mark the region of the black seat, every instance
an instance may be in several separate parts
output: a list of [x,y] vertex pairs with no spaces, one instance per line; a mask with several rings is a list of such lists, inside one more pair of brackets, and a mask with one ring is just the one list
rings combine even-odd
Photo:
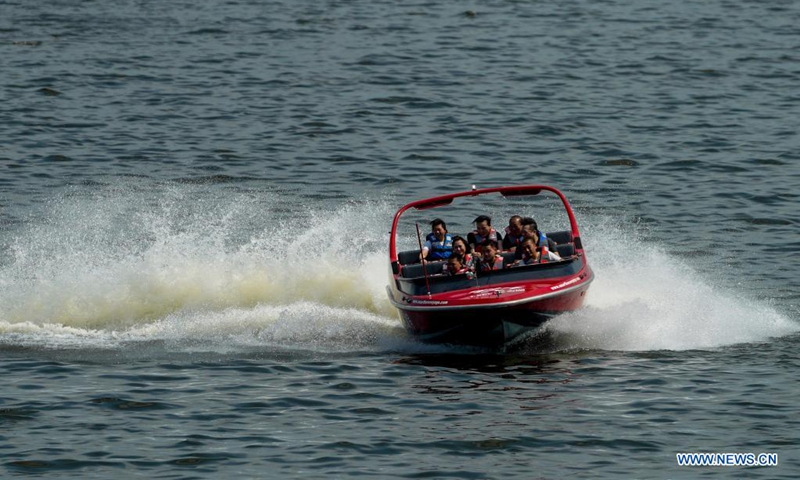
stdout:
[[503,267],[506,268],[507,266],[515,261],[515,253],[513,252],[504,252],[500,254],[503,258]]
[[440,261],[436,262],[429,262],[425,265],[425,269],[423,270],[423,264],[404,265],[402,269],[402,276],[406,278],[412,278],[423,277],[426,271],[428,276],[439,274],[443,273],[446,262]]
[[574,244],[570,243],[563,244],[557,244],[557,252],[560,257],[565,258],[575,255],[575,251]]
[[546,235],[549,238],[553,240],[558,244],[566,244],[572,242],[572,233],[568,230],[563,231],[547,232]]
[[407,265],[417,263],[419,263],[420,250],[413,250],[403,251],[398,253],[398,262],[403,265]]

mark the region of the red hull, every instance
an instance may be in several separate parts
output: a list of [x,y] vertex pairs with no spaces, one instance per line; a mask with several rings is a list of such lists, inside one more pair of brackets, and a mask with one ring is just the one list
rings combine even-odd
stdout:
[[[405,296],[403,304],[393,302],[399,311],[400,317],[407,331],[419,339],[426,342],[461,344],[484,346],[501,346],[513,340],[521,334],[538,328],[544,323],[557,315],[581,308],[591,281],[591,271],[587,268],[580,282],[563,292],[544,298],[541,292],[549,287],[535,289],[528,298],[517,298],[499,303],[495,301],[477,300],[468,303],[444,300],[449,296],[428,296],[412,298]],[[425,307],[414,305],[414,301],[439,302],[447,302],[447,305]],[[492,294],[493,290],[525,288],[519,285],[509,287],[489,288],[479,288],[475,290]],[[581,279],[580,275],[573,278]]]

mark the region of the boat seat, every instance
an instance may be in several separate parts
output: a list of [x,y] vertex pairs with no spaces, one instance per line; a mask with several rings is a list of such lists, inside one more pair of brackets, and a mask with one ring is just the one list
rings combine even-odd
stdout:
[[[423,265],[418,263],[419,264],[407,265],[402,266],[402,276],[406,278],[413,278],[422,277],[426,274],[423,269]],[[443,272],[446,262],[442,261],[435,262],[428,262],[425,266],[428,276],[440,274]]]
[[398,262],[403,265],[407,265],[412,264],[419,263],[420,250],[413,250],[403,251],[398,253]]
[[515,261],[515,253],[513,252],[503,252],[499,254],[503,257],[503,267],[506,268],[507,266]]
[[572,234],[570,230],[564,230],[566,231],[545,232],[546,236],[554,241],[558,244],[567,244],[572,242]]
[[557,244],[557,254],[563,258],[567,258],[575,255],[575,249],[573,243],[566,243],[562,244]]

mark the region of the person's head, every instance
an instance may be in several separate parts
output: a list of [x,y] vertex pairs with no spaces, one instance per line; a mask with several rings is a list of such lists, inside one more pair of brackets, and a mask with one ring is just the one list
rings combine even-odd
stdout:
[[524,227],[531,228],[534,230],[538,230],[538,226],[536,220],[531,217],[522,217],[520,221],[521,225]]
[[538,236],[538,227],[536,222],[533,218],[529,217],[524,217],[521,221],[522,231],[522,235],[528,238]]
[[450,256],[447,261],[447,269],[450,274],[454,274],[458,272],[462,268],[463,264],[460,258],[454,256]]
[[537,243],[535,239],[531,237],[528,237],[521,243],[521,247],[523,254],[527,255],[532,258],[537,258]]
[[453,238],[452,244],[453,255],[462,258],[468,253],[470,252],[470,248],[467,242],[462,236],[457,236]]
[[513,215],[509,220],[508,229],[509,233],[515,236],[519,236],[522,231],[522,217],[518,215]]
[[474,221],[476,228],[477,233],[482,236],[488,236],[491,230],[491,218],[485,215],[481,215],[476,217]]
[[493,261],[497,253],[498,247],[497,242],[490,240],[486,240],[481,243],[482,255],[483,259],[489,261],[489,260]]
[[432,232],[435,235],[437,239],[442,240],[447,232],[447,228],[445,223],[442,219],[436,218],[431,222],[431,226]]

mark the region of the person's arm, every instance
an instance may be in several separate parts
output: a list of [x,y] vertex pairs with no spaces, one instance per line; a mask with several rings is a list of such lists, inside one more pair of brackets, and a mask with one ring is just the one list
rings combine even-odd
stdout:
[[431,242],[426,240],[423,246],[422,250],[420,254],[420,262],[423,263],[425,262],[429,251],[431,250],[432,246]]

